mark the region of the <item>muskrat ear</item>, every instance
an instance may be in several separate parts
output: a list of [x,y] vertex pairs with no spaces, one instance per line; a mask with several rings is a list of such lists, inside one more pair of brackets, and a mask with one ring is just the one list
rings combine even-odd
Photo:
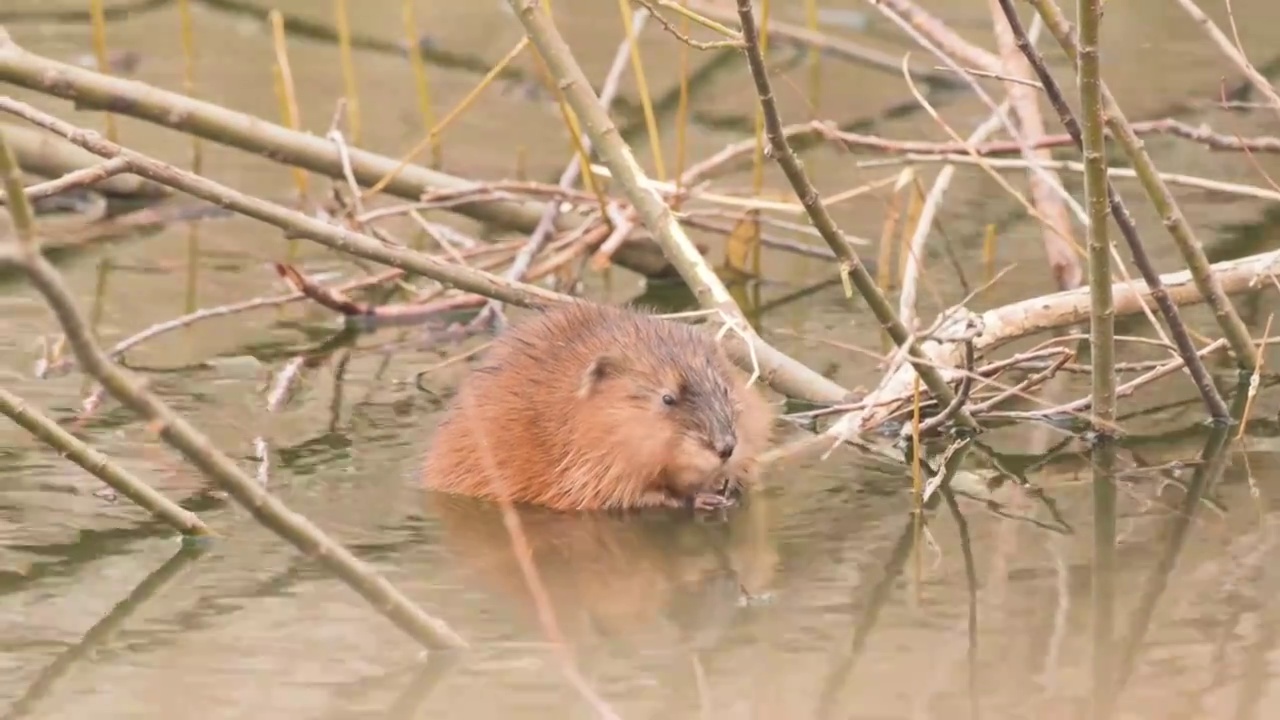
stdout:
[[613,356],[605,354],[597,357],[589,364],[582,377],[578,393],[579,397],[584,398],[589,397],[595,390],[600,382],[620,369],[620,361]]

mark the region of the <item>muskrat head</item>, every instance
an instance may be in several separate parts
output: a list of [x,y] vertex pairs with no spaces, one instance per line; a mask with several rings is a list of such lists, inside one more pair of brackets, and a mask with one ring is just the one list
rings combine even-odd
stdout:
[[608,395],[614,418],[620,422],[618,442],[644,447],[645,457],[635,459],[645,465],[656,465],[649,490],[664,493],[677,504],[693,503],[698,496],[735,496],[742,489],[727,468],[739,446],[738,423],[740,408],[721,369],[713,357],[690,356],[688,349],[657,360],[646,357],[627,357],[617,354],[601,355],[591,362],[583,378],[580,393],[583,398],[597,394]]

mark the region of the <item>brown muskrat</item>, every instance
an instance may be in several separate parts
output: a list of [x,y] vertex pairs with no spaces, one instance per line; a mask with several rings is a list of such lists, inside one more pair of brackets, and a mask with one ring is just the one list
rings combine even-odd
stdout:
[[475,497],[541,505],[559,510],[607,510],[664,506],[706,509],[730,506],[742,491],[756,482],[758,454],[769,445],[772,410],[711,337],[693,327],[625,308],[574,303],[547,310],[500,335],[479,365],[463,382],[435,436],[423,470],[425,484],[432,489]]

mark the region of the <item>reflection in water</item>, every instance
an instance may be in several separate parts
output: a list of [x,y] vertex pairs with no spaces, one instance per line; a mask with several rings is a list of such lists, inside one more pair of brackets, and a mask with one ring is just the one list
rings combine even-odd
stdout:
[[[695,520],[680,512],[648,512],[625,515],[605,513],[562,513],[527,506],[517,510],[534,564],[546,588],[557,622],[568,638],[582,640],[606,638],[614,641],[670,635],[673,643],[695,649],[712,647],[738,615],[738,609],[768,592],[777,559],[764,542],[756,503],[732,511],[724,521]],[[468,579],[531,611],[534,606],[498,506],[466,497],[425,492],[430,509],[441,521],[444,546],[465,569]]]
[[194,538],[185,542],[180,549],[145,578],[118,604],[87,631],[79,642],[67,649],[38,674],[36,678],[3,716],[3,720],[14,720],[30,716],[42,699],[55,692],[60,680],[68,676],[76,666],[105,645],[119,628],[142,607],[176,582],[195,560],[203,556],[210,540]]

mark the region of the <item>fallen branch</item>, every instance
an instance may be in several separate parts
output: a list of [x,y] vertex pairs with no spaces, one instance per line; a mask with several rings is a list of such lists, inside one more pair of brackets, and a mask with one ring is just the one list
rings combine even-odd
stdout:
[[[944,310],[940,317],[949,318],[951,323],[977,323],[982,329],[974,339],[974,351],[981,355],[1022,337],[1075,325],[1089,319],[1090,297],[1086,287],[1015,302],[977,315],[960,306]],[[1275,287],[1273,276],[1280,267],[1280,251],[1272,251],[1211,265],[1210,270],[1218,279],[1224,294],[1239,294],[1259,289],[1264,278],[1268,287]],[[902,367],[884,384],[885,390],[867,412],[866,427],[878,422],[890,410],[889,401],[902,401],[910,397],[912,385],[912,368]],[[1113,308],[1116,317],[1138,314],[1152,299],[1152,291],[1144,282],[1135,281],[1112,284]],[[1158,276],[1171,302],[1179,306],[1204,302],[1204,297],[1188,270]],[[961,364],[963,348],[961,342],[928,341],[922,344],[930,363],[943,368],[955,368]],[[946,375],[954,377],[957,373],[953,370]]]

